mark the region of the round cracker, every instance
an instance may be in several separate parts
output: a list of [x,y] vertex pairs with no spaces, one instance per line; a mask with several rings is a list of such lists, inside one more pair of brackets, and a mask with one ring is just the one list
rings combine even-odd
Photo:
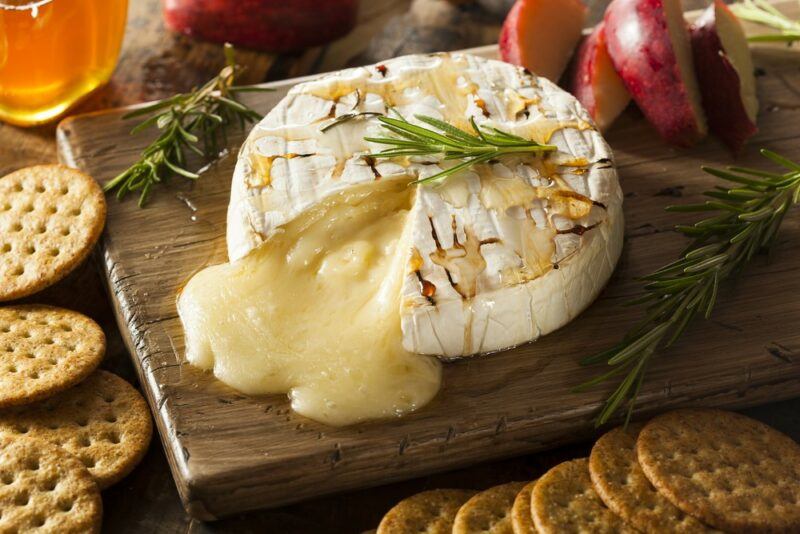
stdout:
[[537,482],[533,490],[531,500],[532,515],[537,531],[541,534],[568,532],[619,533],[632,533],[637,532],[605,506],[593,488],[588,469],[588,459],[582,458],[559,464],[543,475]]
[[443,489],[426,491],[412,496],[401,501],[386,513],[379,525],[376,534],[406,534],[410,532],[423,532],[427,534],[448,534],[452,532],[453,522],[460,507],[471,497],[477,493],[473,490],[451,489]]
[[39,403],[0,413],[0,434],[11,435],[23,435],[45,440],[60,446],[83,462],[101,489],[105,489],[127,475],[142,458],[147,451],[152,434],[152,424],[147,404],[138,391],[120,377],[106,371],[98,370],[83,382],[73,388]]
[[83,533],[100,532],[102,513],[102,503],[99,490],[85,466],[78,460],[59,448],[40,440],[5,436],[0,438],[0,532]]
[[531,506],[531,495],[534,487],[537,481],[534,480],[523,487],[517,495],[513,504],[511,513],[513,530],[514,534],[537,534],[536,528],[533,522]]
[[594,488],[606,506],[632,526],[643,532],[659,532],[704,533],[713,531],[693,517],[686,514],[657,492],[643,473],[636,456],[636,439],[643,425],[635,424],[626,428],[618,427],[603,435],[593,446],[589,461],[589,470]]
[[12,300],[32,294],[49,286],[61,279],[85,259],[100,236],[106,217],[106,205],[102,189],[89,175],[61,165],[41,165],[24,168],[0,178],[0,301]]
[[682,510],[721,530],[741,532],[800,532],[800,446],[786,436],[766,425],[740,414],[712,409],[686,409],[671,412],[654,418],[640,431],[636,448],[638,459],[644,473],[656,489]]
[[453,523],[452,534],[513,534],[510,514],[515,498],[525,484],[524,482],[512,482],[506,484],[495,486],[473,496],[459,508]]
[[105,352],[106,341],[102,329],[91,319],[77,312],[44,305],[19,305],[0,308],[0,408],[26,404],[49,397],[78,383],[90,374],[100,364]]

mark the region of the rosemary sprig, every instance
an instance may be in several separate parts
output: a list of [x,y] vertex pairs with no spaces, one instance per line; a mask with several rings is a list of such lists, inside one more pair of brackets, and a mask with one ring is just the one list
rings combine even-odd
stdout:
[[707,319],[713,311],[721,282],[741,272],[757,252],[768,251],[773,243],[786,213],[791,206],[800,202],[800,165],[768,150],[761,150],[762,155],[785,168],[788,172],[778,173],[739,167],[722,170],[703,167],[704,172],[737,185],[733,187],[718,187],[703,194],[709,198],[705,203],[667,207],[672,212],[712,212],[711,216],[689,226],[676,226],[676,230],[692,240],[679,259],[644,277],[644,294],[630,304],[647,304],[647,314],[618,344],[603,352],[585,358],[581,363],[585,365],[605,363],[610,369],[575,389],[583,390],[617,376],[623,376],[617,387],[606,401],[596,420],[598,426],[605,423],[627,402],[626,422],[630,417],[648,365],[659,351],[674,344],[697,315],[701,314]]
[[556,147],[552,145],[545,145],[490,127],[478,127],[473,118],[470,121],[474,134],[467,132],[435,118],[417,114],[415,118],[433,128],[429,128],[413,124],[396,112],[397,118],[383,116],[377,117],[384,129],[395,135],[384,137],[365,137],[366,141],[386,145],[391,147],[370,155],[376,158],[389,158],[413,156],[443,155],[445,160],[463,160],[457,164],[429,177],[411,183],[422,184],[440,181],[469,167],[506,155],[518,153],[537,153],[555,151]]
[[790,43],[800,40],[800,21],[791,20],[766,0],[744,0],[739,3],[734,4],[730,7],[739,18],[774,28],[781,31],[777,34],[770,34],[754,35],[747,39],[752,42],[786,42]]
[[120,200],[130,191],[140,191],[139,204],[140,208],[147,202],[153,186],[164,181],[170,176],[177,175],[193,180],[199,179],[199,174],[188,169],[187,152],[193,152],[208,161],[217,158],[226,144],[228,128],[233,124],[243,129],[246,125],[261,119],[259,114],[237,100],[238,93],[249,91],[261,91],[269,89],[253,87],[235,87],[234,81],[244,68],[235,63],[233,47],[226,43],[224,50],[227,64],[217,75],[202,86],[187,93],[179,94],[126,114],[123,119],[148,115],[145,120],[132,129],[131,136],[151,127],[155,127],[161,132],[157,138],[143,150],[138,161],[104,185],[104,191],[117,190],[116,195]]

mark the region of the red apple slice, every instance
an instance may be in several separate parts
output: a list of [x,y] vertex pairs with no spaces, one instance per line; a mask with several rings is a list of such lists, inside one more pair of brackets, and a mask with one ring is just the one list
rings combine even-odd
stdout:
[[605,13],[605,28],[608,51],[615,67],[632,97],[649,121],[664,139],[673,144],[681,146],[690,146],[706,135],[707,129],[694,69],[688,29],[683,16],[680,0],[613,0]]
[[617,117],[627,106],[630,101],[630,96],[614,67],[607,50],[604,25],[601,21],[583,42],[579,48],[572,72],[570,90],[591,114],[601,131],[607,129]]
[[709,128],[735,152],[739,152],[748,138],[757,132],[756,121],[758,104],[753,64],[749,46],[743,29],[738,19],[722,1],[716,0],[697,20],[691,29],[692,49],[704,108],[708,118]]
[[586,8],[580,0],[518,0],[507,15],[501,32],[499,44],[502,60],[525,67],[536,74],[557,82],[567,65],[580,39],[586,16]]

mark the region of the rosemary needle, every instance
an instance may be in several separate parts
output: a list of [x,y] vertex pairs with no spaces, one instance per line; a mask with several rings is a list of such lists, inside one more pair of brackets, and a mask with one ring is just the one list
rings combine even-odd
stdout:
[[376,158],[389,158],[413,156],[443,155],[445,160],[461,160],[461,162],[438,173],[411,183],[418,184],[437,182],[479,163],[483,163],[501,156],[518,153],[537,153],[554,151],[557,147],[550,145],[545,145],[490,127],[478,127],[473,118],[469,120],[475,134],[460,129],[445,122],[425,115],[415,115],[416,119],[433,128],[413,124],[396,113],[398,118],[381,116],[377,119],[386,131],[395,135],[384,137],[365,137],[366,141],[389,146],[384,150],[370,155]]
[[800,40],[800,21],[795,21],[790,19],[769,2],[765,0],[745,0],[730,6],[736,16],[744,20],[771,27],[781,32],[777,34],[752,35],[747,39],[752,42],[785,42],[790,43]]
[[244,69],[234,62],[233,46],[226,44],[224,49],[226,58],[226,65],[218,75],[200,87],[184,94],[179,94],[124,115],[124,119],[149,115],[145,120],[131,130],[132,136],[153,126],[161,132],[157,138],[143,150],[138,161],[104,185],[104,191],[116,190],[117,198],[121,200],[128,192],[140,191],[139,206],[144,206],[150,196],[153,187],[175,174],[193,180],[199,178],[199,174],[188,169],[187,152],[192,152],[208,160],[216,159],[227,142],[227,131],[233,124],[242,129],[248,124],[260,120],[260,114],[238,101],[237,94],[242,92],[271,90],[263,88],[234,86],[235,77]]
[[698,314],[708,318],[714,309],[720,283],[741,272],[756,253],[770,250],[789,207],[800,202],[800,165],[768,150],[761,150],[762,155],[786,169],[781,173],[738,167],[722,170],[703,167],[704,172],[733,183],[735,187],[718,187],[705,193],[709,199],[705,203],[667,207],[672,212],[712,212],[711,216],[687,226],[677,226],[675,230],[693,239],[679,259],[642,278],[645,283],[643,295],[630,304],[647,304],[645,317],[616,345],[601,353],[585,358],[581,363],[585,365],[604,363],[612,368],[575,389],[580,391],[615,377],[623,375],[617,387],[607,399],[595,421],[598,426],[605,423],[627,402],[626,422],[630,417],[648,365],[660,350],[675,343]]

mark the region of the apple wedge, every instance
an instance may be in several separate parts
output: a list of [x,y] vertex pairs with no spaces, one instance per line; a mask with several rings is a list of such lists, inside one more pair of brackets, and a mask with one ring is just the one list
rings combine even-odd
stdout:
[[517,0],[505,19],[500,36],[499,45],[501,57],[504,61],[525,67],[536,74],[557,82],[565,69],[581,37],[581,33],[586,17],[586,8],[580,0]]
[[738,19],[722,1],[716,0],[691,26],[691,40],[697,77],[710,130],[736,153],[740,152],[747,139],[757,132],[756,121],[758,106],[754,69],[750,49],[743,29]]
[[589,112],[602,132],[606,130],[630,102],[630,95],[616,71],[607,50],[604,23],[600,22],[579,47],[573,67],[570,85],[570,90]]
[[605,16],[605,30],[608,52],[616,69],[632,97],[649,121],[667,142],[680,146],[690,146],[707,134],[707,128],[694,68],[689,32],[683,16],[680,0],[613,0],[607,9]]

